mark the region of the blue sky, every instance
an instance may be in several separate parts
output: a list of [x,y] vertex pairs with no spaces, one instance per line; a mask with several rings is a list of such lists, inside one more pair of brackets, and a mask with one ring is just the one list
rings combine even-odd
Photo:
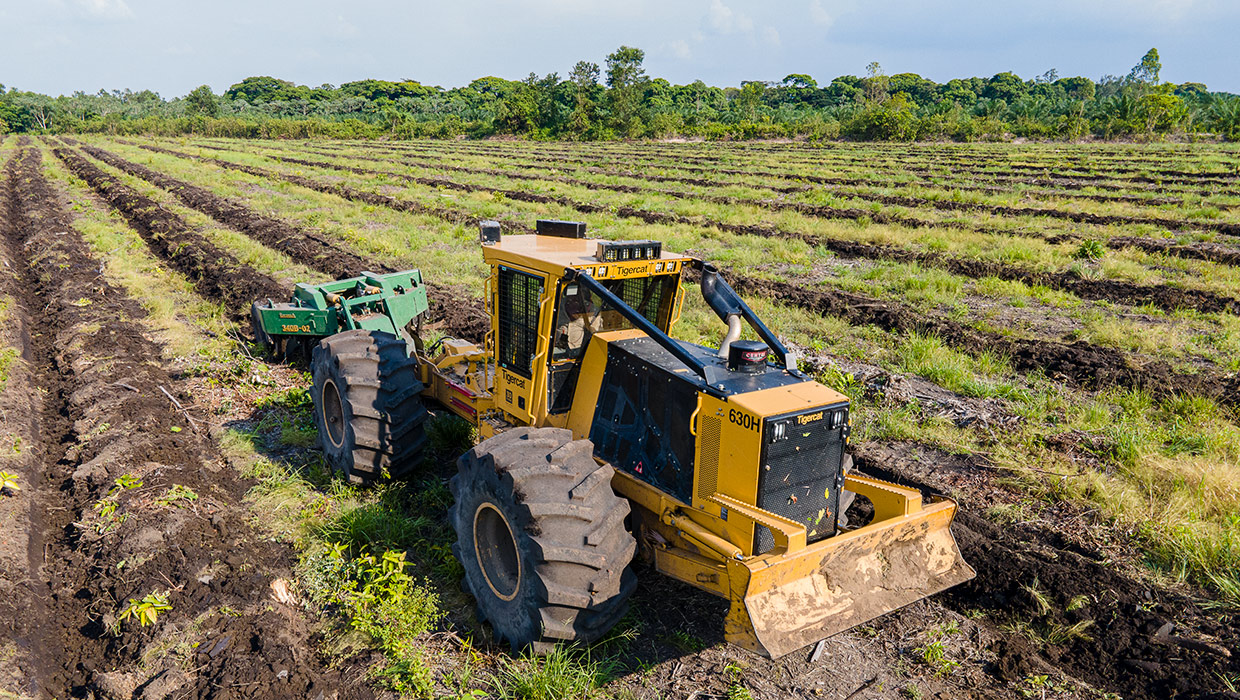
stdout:
[[887,73],[916,72],[937,81],[1010,70],[1028,79],[1053,68],[1062,76],[1125,74],[1151,46],[1160,49],[1164,81],[1202,81],[1212,88],[1240,93],[1240,2],[1229,0],[940,0],[934,3],[911,0],[633,0],[385,1],[377,0],[273,2],[269,0],[0,0],[0,84],[56,95],[115,88],[152,89],[167,97],[178,96],[205,82],[219,92],[248,75],[271,75],[311,86],[368,78],[413,79],[450,88],[488,74],[517,80],[530,72],[567,74],[578,59],[598,62],[621,43],[645,49],[647,73],[679,83],[700,79],[722,87],[748,80],[778,80],[790,73],[808,73],[824,84],[839,74],[863,74],[869,61],[879,61]]

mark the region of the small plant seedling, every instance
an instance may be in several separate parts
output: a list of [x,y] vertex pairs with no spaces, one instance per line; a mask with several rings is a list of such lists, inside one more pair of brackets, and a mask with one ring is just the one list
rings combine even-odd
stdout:
[[20,475],[4,471],[0,471],[0,493],[10,495],[22,489],[18,481]]
[[124,490],[140,488],[143,484],[142,480],[130,474],[127,473],[122,475],[115,480],[115,486],[112,490],[112,494]]
[[1022,587],[1029,595],[1036,607],[1040,616],[1045,615],[1051,612],[1052,606],[1049,598],[1045,591],[1041,590],[1037,577],[1035,577],[1031,585]]
[[683,652],[691,653],[695,653],[705,648],[705,643],[696,637],[682,630],[676,630],[665,637],[665,641],[672,646]]
[[156,499],[155,503],[162,506],[172,506],[183,507],[188,503],[192,503],[198,501],[198,494],[190,488],[183,485],[177,484],[172,486],[166,491],[164,495]]
[[168,598],[170,591],[164,591],[163,593],[153,592],[139,600],[129,599],[128,604],[118,615],[117,625],[126,620],[132,618],[138,620],[142,627],[156,623],[160,613],[172,610]]
[[1093,261],[1100,260],[1105,254],[1105,246],[1101,241],[1095,240],[1088,240],[1082,242],[1074,253],[1074,257],[1078,259]]
[[750,691],[745,687],[739,684],[732,684],[728,690],[728,700],[753,700],[753,697]]
[[1070,612],[1087,607],[1091,602],[1089,596],[1085,595],[1077,595],[1071,599],[1065,609],[1066,611]]
[[110,518],[114,515],[119,506],[117,502],[113,500],[100,500],[95,503],[93,508],[100,513],[100,517],[105,519]]
[[947,677],[959,666],[959,662],[948,658],[945,646],[941,638],[916,649],[926,664],[935,670],[935,677]]

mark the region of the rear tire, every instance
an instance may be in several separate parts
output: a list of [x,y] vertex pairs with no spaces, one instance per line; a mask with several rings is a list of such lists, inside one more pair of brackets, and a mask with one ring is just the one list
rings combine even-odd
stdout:
[[515,652],[529,646],[544,653],[556,642],[592,642],[604,636],[623,614],[637,580],[630,567],[637,543],[624,527],[630,504],[611,490],[613,467],[594,462],[592,442],[572,439],[571,431],[557,428],[516,428],[482,442],[458,461],[458,473],[449,484],[456,500],[449,514],[458,538],[452,549],[465,568],[465,585],[477,601],[477,619],[489,622],[497,638],[508,642]]
[[417,464],[426,443],[425,424],[428,415],[420,396],[423,386],[418,378],[417,359],[407,356],[404,342],[390,334],[377,331],[350,330],[323,339],[314,349],[311,364],[315,418],[320,444],[329,465],[352,483],[365,483],[379,478],[385,470],[393,477],[405,476]]
[[262,305],[258,302],[253,302],[251,308],[251,315],[252,329],[257,343],[263,346],[268,355],[271,355],[274,349],[274,342],[272,338],[266,331],[262,323],[260,312]]

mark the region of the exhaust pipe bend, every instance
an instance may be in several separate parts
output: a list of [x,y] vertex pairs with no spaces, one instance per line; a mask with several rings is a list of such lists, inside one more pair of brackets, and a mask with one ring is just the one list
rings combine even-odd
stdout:
[[743,329],[742,322],[742,318],[740,314],[730,314],[727,318],[728,329],[721,342],[718,352],[718,357],[726,359],[728,355],[731,344],[740,338]]

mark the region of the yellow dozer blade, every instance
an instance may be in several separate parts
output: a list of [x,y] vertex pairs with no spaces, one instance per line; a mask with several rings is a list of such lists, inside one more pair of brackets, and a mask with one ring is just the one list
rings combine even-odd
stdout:
[[778,657],[973,578],[977,573],[965,563],[950,529],[957,505],[947,498],[924,504],[919,492],[867,477],[854,475],[846,477],[846,488],[870,499],[876,510],[871,524],[807,546],[774,530],[777,548],[766,555],[728,561],[731,608],[726,623],[726,640],[766,656]]

